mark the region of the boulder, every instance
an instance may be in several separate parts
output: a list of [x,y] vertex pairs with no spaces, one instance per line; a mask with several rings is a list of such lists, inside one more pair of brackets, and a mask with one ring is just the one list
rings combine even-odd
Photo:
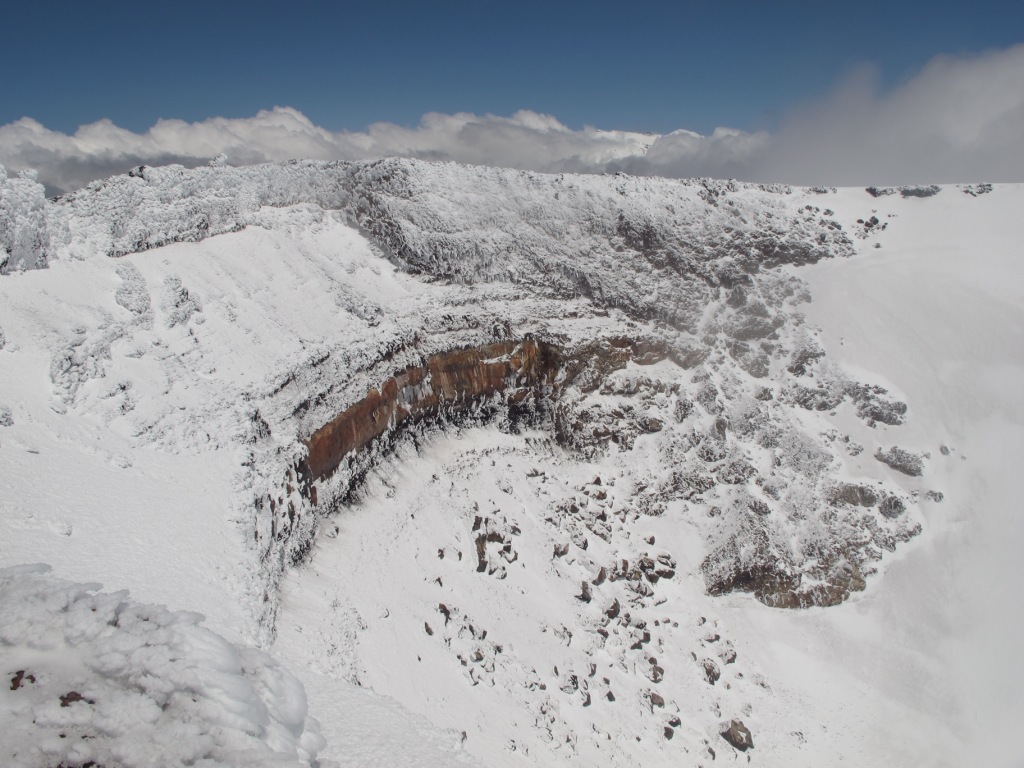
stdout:
[[727,723],[723,723],[720,728],[720,735],[731,745],[739,751],[746,751],[754,746],[750,730],[746,727],[742,721],[733,719]]

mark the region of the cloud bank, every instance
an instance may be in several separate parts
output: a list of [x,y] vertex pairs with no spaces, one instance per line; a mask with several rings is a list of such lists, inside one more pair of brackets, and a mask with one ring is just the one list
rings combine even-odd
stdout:
[[905,83],[883,92],[876,73],[868,67],[855,72],[820,100],[791,111],[774,132],[750,132],[722,127],[705,137],[682,129],[665,135],[569,128],[553,117],[524,110],[509,116],[428,113],[415,128],[380,122],[361,132],[332,132],[317,126],[297,110],[280,106],[243,119],[213,118],[197,123],[162,119],[145,133],[133,133],[105,120],[81,127],[72,135],[52,131],[29,117],[0,127],[0,161],[10,172],[34,168],[52,193],[65,192],[140,164],[202,164],[223,153],[235,165],[290,159],[359,160],[394,155],[554,172],[624,172],[675,177],[707,176],[808,185],[844,185],[1024,181],[1024,44],[969,57],[939,56]]

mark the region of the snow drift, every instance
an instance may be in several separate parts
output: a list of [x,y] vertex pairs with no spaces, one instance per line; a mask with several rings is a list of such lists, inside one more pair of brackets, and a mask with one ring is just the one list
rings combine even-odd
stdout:
[[319,766],[316,755],[324,743],[315,720],[308,717],[305,694],[300,683],[266,654],[250,647],[239,647],[201,626],[202,616],[134,602],[125,592],[103,593],[97,585],[71,583],[51,576],[44,565],[0,569],[0,660],[7,685],[0,687],[0,718],[3,722],[0,757],[6,767],[31,768],[56,765],[183,766]]

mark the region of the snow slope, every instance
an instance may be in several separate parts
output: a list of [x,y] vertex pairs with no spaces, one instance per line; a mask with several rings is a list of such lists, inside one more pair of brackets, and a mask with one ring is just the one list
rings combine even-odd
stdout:
[[[871,696],[890,698],[904,710],[898,726],[916,722],[931,731],[937,748],[933,764],[1021,765],[1023,752],[1011,734],[1024,709],[1020,683],[1024,676],[1020,654],[1024,636],[1018,586],[1024,577],[1018,550],[1024,538],[1015,479],[1024,455],[1024,263],[1010,223],[1024,200],[1020,187],[1000,187],[985,200],[946,194],[927,201],[879,199],[878,216],[896,216],[880,250],[869,251],[840,272],[830,264],[820,264],[806,274],[817,300],[808,312],[842,365],[884,372],[915,405],[915,417],[907,422],[908,440],[923,441],[937,434],[953,449],[941,469],[948,503],[925,511],[928,537],[887,570],[884,588],[863,597],[863,605],[853,616],[831,615],[821,630],[837,647],[843,635],[858,630],[861,674]],[[895,657],[890,665],[871,663],[881,653]]]
[[[607,177],[553,176],[409,161],[360,165],[297,163],[246,168],[143,169],[48,203],[26,179],[0,179],[0,239],[9,254],[0,286],[0,565],[49,561],[59,577],[130,589],[138,599],[202,612],[213,632],[272,649],[302,681],[328,743],[320,757],[348,765],[527,764],[706,765],[744,756],[720,734],[738,720],[754,735],[749,758],[763,765],[1015,763],[1008,727],[1021,712],[1016,656],[1022,619],[1011,592],[1023,531],[1013,520],[1009,474],[1022,452],[1020,268],[1009,222],[1024,193],[1015,186],[865,192]],[[493,419],[430,422],[391,435],[330,477],[315,478],[319,506],[300,477],[305,438],[387,378],[432,354],[530,334],[558,346],[564,359],[556,394],[523,424],[495,402]]]

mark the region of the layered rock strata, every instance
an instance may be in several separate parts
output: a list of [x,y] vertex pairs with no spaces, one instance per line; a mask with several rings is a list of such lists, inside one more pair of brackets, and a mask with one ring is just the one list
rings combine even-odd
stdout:
[[315,432],[305,442],[308,452],[304,469],[314,481],[329,477],[346,457],[361,450],[373,440],[405,424],[444,414],[457,414],[489,398],[500,398],[507,407],[515,407],[528,398],[544,397],[552,391],[559,371],[560,353],[553,345],[532,338],[519,341],[502,341],[475,348],[458,349],[429,356],[422,365],[407,368],[389,379]]

